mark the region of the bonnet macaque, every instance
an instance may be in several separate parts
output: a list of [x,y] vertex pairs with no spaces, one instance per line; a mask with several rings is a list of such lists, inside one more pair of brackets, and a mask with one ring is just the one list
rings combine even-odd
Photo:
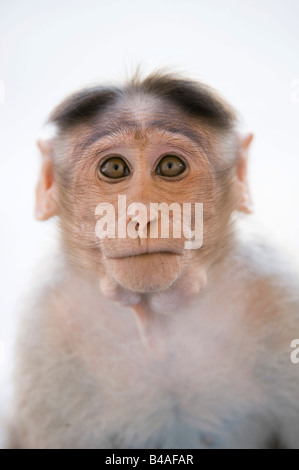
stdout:
[[[44,276],[40,276],[20,325],[16,351],[14,431],[10,445],[21,448],[109,448],[113,449],[152,448],[299,448],[299,367],[290,360],[291,342],[299,334],[299,296],[297,278],[274,251],[259,239],[247,240],[239,234],[238,219],[252,210],[247,178],[247,157],[252,135],[241,136],[235,111],[214,91],[202,84],[169,73],[157,72],[144,79],[137,75],[122,87],[102,86],[84,89],[70,96],[52,112],[38,144],[42,155],[42,166],[36,194],[36,216],[40,221],[56,216],[60,235],[60,248],[43,267]],[[190,218],[175,216],[172,204],[191,208]],[[163,233],[162,218],[169,215],[169,233]],[[179,221],[182,228],[173,235]]]

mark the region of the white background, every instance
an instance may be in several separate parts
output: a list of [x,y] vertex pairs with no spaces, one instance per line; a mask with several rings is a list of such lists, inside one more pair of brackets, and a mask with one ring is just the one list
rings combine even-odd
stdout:
[[[202,79],[219,90],[239,111],[243,119],[245,128],[256,133],[251,153],[250,180],[256,214],[266,228],[297,256],[299,229],[298,213],[299,191],[299,25],[299,0],[135,0],[0,0],[0,80],[5,84],[5,101],[0,94],[0,339],[9,345],[13,334],[11,327],[14,310],[34,265],[51,237],[49,230],[51,223],[38,223],[33,220],[34,190],[39,162],[35,139],[49,111],[68,93],[79,87],[95,82],[117,82],[134,71],[136,65],[142,64],[145,74],[158,67],[170,66],[194,78]],[[0,376],[5,368],[6,360],[0,367]]]

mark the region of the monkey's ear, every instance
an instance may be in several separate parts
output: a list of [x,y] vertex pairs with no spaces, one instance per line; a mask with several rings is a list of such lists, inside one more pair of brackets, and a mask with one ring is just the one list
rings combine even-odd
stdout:
[[253,134],[249,134],[244,137],[239,137],[239,144],[237,160],[237,185],[238,201],[237,210],[247,213],[253,213],[253,207],[250,193],[249,189],[247,173],[247,168],[249,148],[254,136]]
[[42,165],[40,175],[36,189],[36,198],[35,215],[36,219],[43,221],[48,219],[56,214],[56,204],[54,195],[55,191],[55,187],[53,175],[53,159],[52,161],[53,146],[54,138],[44,138],[42,137],[38,139],[37,143],[42,155]]

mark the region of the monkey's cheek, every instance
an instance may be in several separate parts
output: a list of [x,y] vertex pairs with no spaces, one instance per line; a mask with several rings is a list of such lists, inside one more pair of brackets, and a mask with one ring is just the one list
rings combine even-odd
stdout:
[[150,254],[146,254],[124,258],[110,259],[109,264],[110,272],[117,283],[129,290],[136,292],[144,293],[168,289],[172,284],[181,274],[181,265],[178,255],[169,253],[154,253]]
[[141,295],[135,292],[130,291],[121,286],[115,282],[115,280],[108,276],[104,276],[100,281],[100,287],[103,294],[106,297],[121,304],[121,305],[130,307],[138,304],[141,300]]
[[198,294],[204,290],[207,283],[207,278],[206,269],[203,267],[199,267],[195,270],[190,270],[182,275],[167,291],[154,293],[149,297],[149,306],[154,312],[162,314],[170,314],[187,307],[196,296]]

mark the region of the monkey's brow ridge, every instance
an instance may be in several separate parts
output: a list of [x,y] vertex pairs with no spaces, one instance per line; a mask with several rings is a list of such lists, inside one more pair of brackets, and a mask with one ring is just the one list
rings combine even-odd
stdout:
[[182,136],[186,138],[196,145],[205,146],[207,140],[202,135],[185,126],[180,126],[170,125],[162,121],[157,121],[157,120],[149,122],[145,127],[140,126],[137,122],[133,121],[123,120],[119,122],[104,128],[96,129],[80,146],[82,150],[87,148],[96,142],[108,137],[116,137],[122,134],[129,134],[135,132],[142,132],[149,133],[153,130],[161,130],[178,136]]

